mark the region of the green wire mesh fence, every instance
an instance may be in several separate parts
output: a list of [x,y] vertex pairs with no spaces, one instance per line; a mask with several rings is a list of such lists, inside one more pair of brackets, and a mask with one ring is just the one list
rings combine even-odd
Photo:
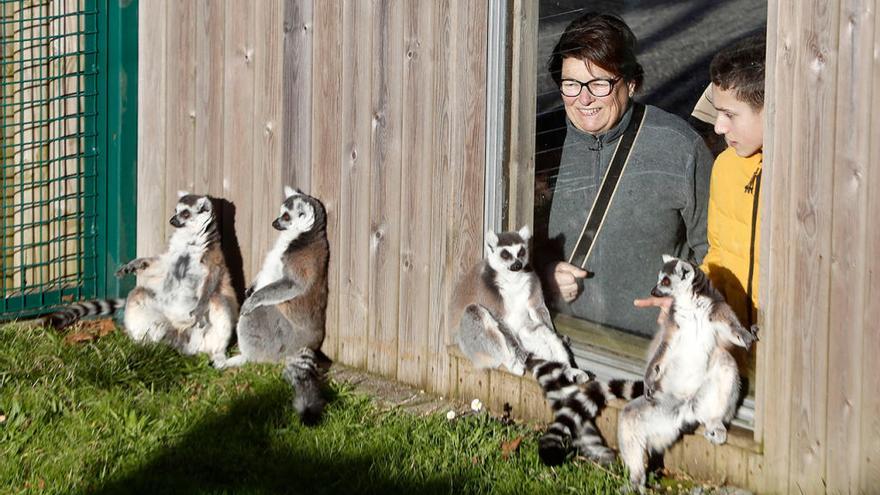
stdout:
[[96,228],[99,154],[97,150],[99,122],[98,102],[101,72],[98,63],[98,13],[93,0],[0,0],[0,40],[2,44],[0,83],[1,108],[0,119],[0,164],[2,171],[0,198],[0,264],[2,271],[0,282],[0,314],[3,318],[27,316],[44,307],[95,296],[96,291],[96,265],[98,256]]

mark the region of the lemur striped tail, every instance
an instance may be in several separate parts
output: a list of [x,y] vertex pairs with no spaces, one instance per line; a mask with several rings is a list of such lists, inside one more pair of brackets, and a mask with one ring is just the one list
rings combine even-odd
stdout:
[[85,317],[96,316],[104,316],[111,315],[121,308],[125,305],[125,299],[106,299],[104,300],[96,300],[86,301],[69,305],[47,315],[42,318],[43,324],[53,327],[60,330]]
[[580,454],[602,464],[611,464],[615,458],[614,452],[606,446],[594,423],[594,418],[599,414],[609,401],[616,398],[630,400],[643,394],[643,385],[642,381],[612,380],[606,383],[598,380],[592,380],[580,383],[572,379],[571,367],[565,364],[534,359],[528,359],[527,365],[544,391],[545,396],[554,412],[554,419],[539,441],[539,456],[546,465],[560,465],[573,447]]
[[292,385],[295,395],[293,404],[304,424],[311,425],[315,424],[320,420],[326,401],[321,392],[321,388],[324,372],[331,362],[320,350],[316,351],[304,346],[297,354],[286,359],[283,374],[284,378]]

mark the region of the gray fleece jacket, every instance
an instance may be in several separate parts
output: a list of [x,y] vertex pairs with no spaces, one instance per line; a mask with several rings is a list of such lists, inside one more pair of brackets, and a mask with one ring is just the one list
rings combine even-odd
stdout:
[[[558,310],[601,324],[648,336],[656,332],[656,310],[635,308],[632,300],[648,296],[657,279],[663,253],[701,262],[708,249],[706,229],[708,194],[713,157],[698,134],[683,120],[656,107],[647,106],[645,120],[592,251],[585,268],[595,276],[583,280],[583,289],[578,299]],[[632,109],[631,104],[620,122],[607,133],[596,136],[577,130],[567,118],[567,128],[558,171],[552,190],[547,236],[563,251],[537,253],[540,265],[555,260],[567,260],[571,254],[619,140],[630,120]]]

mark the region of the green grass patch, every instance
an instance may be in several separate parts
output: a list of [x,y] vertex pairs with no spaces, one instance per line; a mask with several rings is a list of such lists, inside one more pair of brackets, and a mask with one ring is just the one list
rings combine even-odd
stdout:
[[[281,377],[278,365],[250,365],[235,371],[215,371],[205,358],[182,357],[167,347],[135,345],[119,332],[86,344],[67,344],[55,331],[0,325],[0,493],[302,493],[306,494],[357,493],[616,493],[623,481],[621,469],[608,473],[586,462],[574,462],[553,470],[542,465],[537,456],[537,431],[522,425],[505,426],[483,413],[449,421],[442,415],[419,417],[396,410],[381,411],[368,398],[338,384],[330,384],[331,401],[322,423],[315,427],[302,426],[292,408],[292,391]],[[505,459],[500,445],[521,436],[520,450]]]

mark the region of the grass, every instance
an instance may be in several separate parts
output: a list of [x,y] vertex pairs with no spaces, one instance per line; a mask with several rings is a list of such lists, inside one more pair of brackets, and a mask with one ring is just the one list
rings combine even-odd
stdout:
[[[524,425],[505,426],[483,413],[449,421],[442,415],[419,417],[395,409],[381,411],[366,397],[338,384],[330,383],[331,400],[322,423],[315,427],[302,426],[291,407],[291,390],[281,378],[277,365],[250,365],[240,370],[218,372],[203,358],[183,357],[163,346],[137,346],[118,331],[88,343],[70,344],[53,331],[0,325],[0,493],[108,494],[113,493],[419,493],[616,493],[623,480],[621,470],[604,471],[586,462],[574,462],[552,470],[542,465],[536,456],[537,431]],[[505,459],[501,444],[521,437],[519,450]]]

